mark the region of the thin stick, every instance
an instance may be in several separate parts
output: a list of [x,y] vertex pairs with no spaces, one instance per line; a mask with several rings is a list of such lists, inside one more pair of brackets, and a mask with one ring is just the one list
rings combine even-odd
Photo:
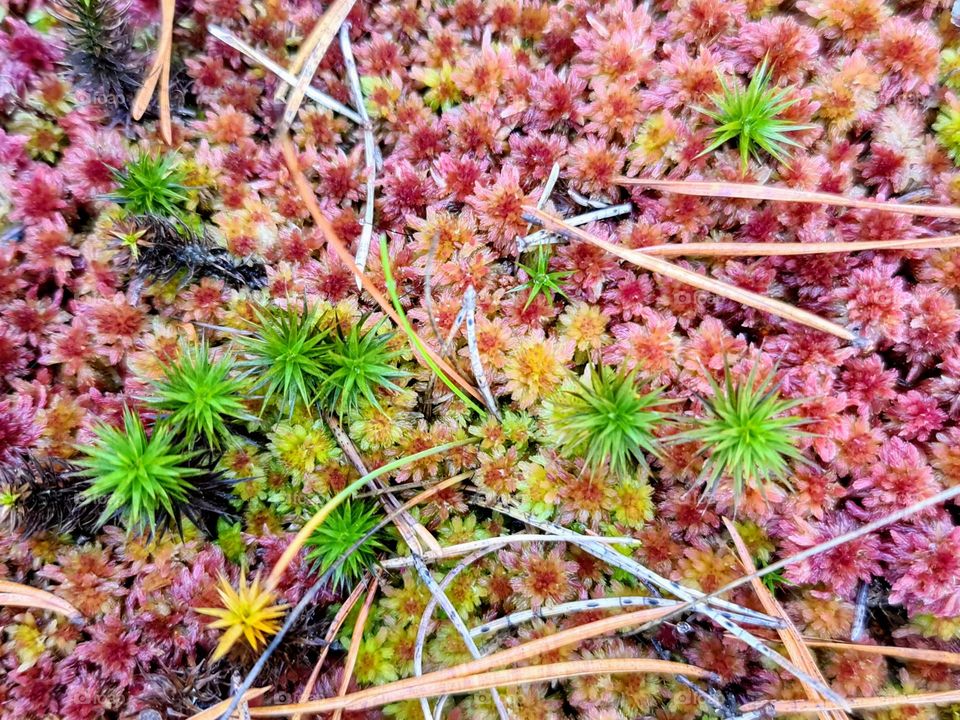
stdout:
[[[439,552],[427,553],[422,556],[422,560],[429,562],[434,562],[446,560],[462,556],[481,548],[532,542],[570,542],[579,538],[560,534],[539,534],[525,533],[502,536],[467,542],[442,548]],[[638,539],[627,537],[606,537],[599,536],[590,538],[591,542],[596,542],[604,544],[629,545],[638,545],[642,543]],[[379,564],[382,568],[390,570],[402,569],[413,564],[412,558],[406,557],[389,558]]]
[[[438,598],[446,596],[446,588],[471,564],[496,549],[491,547],[478,551],[465,558],[446,575],[437,585],[437,590],[422,612],[415,641],[413,662],[414,668],[414,676],[422,678],[423,660],[423,649],[429,624],[436,607]],[[457,628],[463,637],[468,651],[474,659],[478,659],[482,656],[469,630],[458,614],[454,612],[452,616],[448,614],[448,618]],[[508,715],[500,697],[496,690],[492,690],[491,695],[500,717],[504,720],[508,720]],[[432,720],[429,704],[425,698],[421,698],[420,702],[425,720]]]
[[960,208],[950,206],[928,205],[913,205],[901,203],[875,201],[846,197],[841,195],[821,192],[802,191],[789,188],[739,183],[688,181],[678,181],[649,178],[630,178],[621,176],[615,179],[618,184],[650,187],[680,194],[707,197],[713,197],[823,204],[920,216],[960,219]]
[[[224,28],[217,25],[209,25],[208,30],[214,37],[230,47],[263,67],[289,85],[296,83],[296,77],[265,55]],[[305,90],[306,96],[318,104],[349,119],[358,124],[362,124],[362,118],[345,105],[310,85]]]
[[639,248],[638,252],[663,257],[693,256],[708,257],[789,256],[880,251],[933,249],[943,249],[960,247],[960,234],[940,237],[901,239],[889,241],[864,241],[809,243],[788,242],[776,243],[705,242],[699,243],[663,244]]
[[[306,90],[310,85],[320,63],[340,27],[355,4],[355,0],[334,0],[318,22],[298,54],[306,52],[306,58],[303,62],[303,67],[290,91],[283,116],[282,125],[289,127],[293,122],[303,100]],[[297,64],[296,57],[293,65]]]
[[[279,137],[279,143],[291,176],[316,225],[320,228],[326,240],[341,260],[361,281],[365,290],[370,294],[381,308],[397,325],[401,325],[401,319],[390,303],[376,287],[356,265],[351,255],[336,234],[328,220],[321,213],[314,194],[300,168],[295,149],[288,135],[284,134]],[[424,344],[424,351],[439,367],[465,391],[482,402],[482,397],[477,390],[429,347]],[[418,361],[425,362],[424,357],[417,353]]]
[[534,619],[544,620],[548,618],[567,614],[600,610],[620,610],[636,606],[645,607],[664,607],[679,604],[675,601],[647,596],[626,596],[622,597],[609,597],[575,601],[549,606],[543,606],[536,611],[531,609],[519,611],[471,628],[470,632],[472,636],[492,635],[501,631],[511,629]]
[[[357,617],[351,637],[351,642],[343,668],[340,686],[337,695],[339,697],[344,697],[347,693],[354,670],[369,612],[379,584],[378,579],[374,578],[370,585],[364,602]],[[338,709],[333,713],[332,720],[341,720],[342,714],[342,709]]]
[[469,356],[473,373],[480,391],[483,396],[488,409],[498,421],[502,420],[501,416],[486,376],[479,350],[476,332],[476,291],[472,284],[467,287],[463,300],[463,308],[465,315],[466,332]]
[[[354,606],[357,602],[373,576],[368,574],[361,579],[338,610],[325,635],[321,653],[300,695],[299,702],[307,702],[316,684],[319,674],[329,650],[331,644]],[[294,714],[291,720],[302,720],[302,714]]]
[[745,305],[851,341],[858,339],[855,334],[837,324],[784,302],[760,295],[680,267],[638,251],[616,245],[529,206],[525,206],[526,217],[532,217],[550,231],[597,246],[648,271],[660,274],[693,287],[730,299]]

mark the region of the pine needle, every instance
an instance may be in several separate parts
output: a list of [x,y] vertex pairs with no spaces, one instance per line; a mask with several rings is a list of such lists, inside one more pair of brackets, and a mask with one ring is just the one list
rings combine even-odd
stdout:
[[785,187],[776,187],[757,184],[701,181],[683,181],[649,178],[633,178],[621,176],[615,180],[619,185],[651,187],[667,192],[703,197],[730,198],[820,204],[920,216],[960,219],[960,207],[933,205],[918,205],[851,198],[837,194],[797,190]]
[[665,276],[688,285],[735,301],[745,305],[793,322],[834,335],[848,341],[856,340],[857,336],[842,326],[784,302],[766,297],[714,279],[641,252],[616,245],[580,228],[574,227],[563,221],[531,206],[524,206],[525,218],[533,218],[548,230],[601,248],[645,270]]
[[940,237],[899,239],[888,241],[863,241],[810,243],[788,242],[759,243],[723,242],[680,243],[662,244],[638,248],[638,252],[661,257],[722,257],[797,256],[846,253],[869,251],[886,251],[940,249],[960,247],[960,234]]
[[160,34],[155,58],[145,77],[143,84],[135,97],[131,106],[131,117],[138,121],[146,111],[157,87],[160,82],[159,101],[159,112],[160,134],[166,144],[172,145],[172,129],[169,93],[170,69],[172,49],[175,8],[175,0],[161,0],[161,19]]
[[[785,610],[759,578],[754,578],[750,584],[767,614],[780,616],[784,621],[785,627],[777,631],[789,656],[794,663],[812,677],[826,685],[827,683],[812,654],[805,643],[801,634],[794,624]],[[734,525],[728,518],[724,517],[723,521],[732,538],[742,565],[747,573],[756,573],[756,567],[742,538]],[[804,692],[811,701],[823,702],[823,698],[812,685],[802,682]],[[822,720],[843,720],[848,717],[844,711],[826,711],[819,714]]]
[[0,580],[0,606],[33,608],[58,613],[72,619],[78,619],[82,617],[80,611],[68,602],[47,591],[38,589],[22,584],[9,581]]
[[705,678],[711,677],[712,673],[701,668],[681,663],[659,660],[630,658],[618,659],[585,660],[537,665],[470,675],[444,680],[434,680],[409,687],[400,681],[354,693],[341,698],[333,698],[298,704],[251,708],[251,717],[284,717],[294,712],[319,713],[340,709],[356,711],[374,708],[401,701],[451,694],[461,694],[484,690],[591,675],[605,675],[623,673],[643,673]]

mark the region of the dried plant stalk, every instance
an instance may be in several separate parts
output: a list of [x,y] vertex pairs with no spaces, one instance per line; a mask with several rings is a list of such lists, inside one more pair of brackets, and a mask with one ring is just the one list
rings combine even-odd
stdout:
[[[425,554],[421,557],[424,561],[433,562],[440,561],[462,556],[479,549],[528,542],[573,542],[580,538],[559,534],[514,534],[483,539],[445,547],[436,552]],[[634,545],[641,544],[638,539],[627,537],[613,537],[591,536],[589,541],[603,544]],[[393,570],[408,567],[413,564],[413,559],[409,557],[396,557],[381,562],[381,568]]]
[[[223,27],[216,25],[209,25],[208,30],[214,37],[278,77],[289,86],[296,83],[297,78],[257,49],[245,42]],[[353,110],[309,84],[305,91],[306,96],[318,104],[359,124],[363,121]]]
[[618,185],[652,187],[668,192],[697,196],[821,204],[920,216],[960,219],[960,208],[950,206],[930,205],[915,205],[903,203],[874,201],[848,197],[830,193],[806,191],[755,184],[699,181],[682,181],[648,178],[631,178],[622,176],[615,179]]
[[791,242],[777,243],[706,242],[698,243],[662,244],[639,248],[638,252],[663,257],[695,256],[703,257],[791,256],[878,251],[941,249],[960,247],[960,234],[942,237],[902,239],[887,241],[867,241],[804,243]]
[[317,68],[339,29],[357,0],[335,0],[321,17],[300,49],[291,66],[291,70],[295,74],[300,70],[296,83],[291,89],[286,104],[282,124],[288,127],[292,124],[303,100],[307,87],[311,84]]
[[657,273],[704,291],[710,292],[762,311],[836,336],[849,341],[858,339],[855,334],[843,327],[807,311],[795,307],[787,303],[757,294],[680,267],[638,251],[615,245],[581,229],[570,225],[531,206],[523,206],[526,214],[540,222],[547,230],[594,245],[651,272]]
[[283,717],[297,711],[306,712],[328,712],[340,708],[351,711],[356,711],[378,707],[391,703],[447,694],[460,694],[489,689],[590,675],[626,673],[641,673],[675,675],[704,678],[712,676],[710,672],[694,666],[668,661],[632,658],[589,660],[555,663],[482,673],[446,680],[433,681],[410,687],[398,687],[402,681],[374,688],[376,692],[372,696],[366,691],[354,693],[343,698],[334,698],[302,704],[251,708],[251,717]]
[[[784,620],[785,626],[778,633],[791,660],[800,667],[809,675],[826,685],[827,681],[820,670],[813,655],[804,643],[802,636],[785,610],[759,578],[753,578],[751,585],[765,611],[772,615],[778,615]],[[749,574],[756,573],[756,567],[742,538],[734,525],[728,518],[724,517],[723,521],[732,538],[744,570]],[[801,682],[805,693],[811,701],[823,702],[823,698],[815,687],[805,682]],[[849,717],[844,711],[826,711],[819,714],[822,720],[844,720]]]

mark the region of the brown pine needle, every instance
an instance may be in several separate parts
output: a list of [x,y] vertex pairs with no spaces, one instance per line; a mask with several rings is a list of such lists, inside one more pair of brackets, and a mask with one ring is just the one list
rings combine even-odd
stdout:
[[418,685],[401,687],[402,681],[370,689],[346,696],[300,704],[251,708],[251,717],[283,717],[299,711],[318,713],[341,709],[356,711],[378,707],[395,702],[443,695],[470,693],[475,691],[591,675],[603,675],[621,673],[643,673],[673,675],[702,678],[710,677],[713,673],[694,666],[669,661],[629,658],[573,661],[532,666],[475,674],[452,679],[427,682]]
[[175,9],[175,0],[161,0],[161,24],[156,56],[146,75],[143,83],[135,97],[131,106],[131,117],[138,121],[146,111],[157,87],[160,82],[159,105],[160,134],[165,143],[172,144],[172,126],[169,93],[169,83]]
[[920,216],[960,219],[960,208],[950,206],[922,205],[859,199],[831,193],[806,191],[757,184],[697,181],[682,181],[648,178],[632,178],[621,176],[616,179],[617,184],[649,187],[680,194],[698,196],[822,204]]
[[643,252],[622,247],[604,240],[580,228],[572,226],[532,206],[524,206],[525,218],[533,218],[549,231],[599,247],[648,271],[660,274],[693,287],[733,300],[742,304],[771,314],[836,336],[849,341],[857,340],[857,336],[842,326],[784,302],[763,296],[714,279],[649,255]]
[[[341,681],[337,696],[345,698],[352,677],[366,623],[372,603],[379,585],[378,579],[374,578],[370,585],[364,602],[357,617],[351,637],[351,642],[343,668]],[[342,709],[337,709],[332,716],[332,720],[341,720],[342,714]]]
[[293,123],[307,90],[322,59],[336,35],[339,28],[357,0],[335,0],[319,20],[299,50],[290,68],[291,73],[295,74],[299,73],[297,81],[291,90],[286,103],[282,124],[288,127]]
[[[870,710],[910,706],[945,705],[960,702],[960,689],[947,691],[895,696],[880,696],[848,699],[853,710]],[[758,701],[741,706],[740,711],[745,713],[771,706],[775,715],[816,713],[837,708],[831,703],[791,700],[782,700],[778,701]]]
[[960,234],[940,237],[903,239],[888,241],[867,241],[804,243],[791,242],[771,243],[713,242],[661,244],[639,248],[638,252],[663,257],[695,256],[703,257],[791,256],[878,251],[941,249],[960,247]]
[[49,592],[11,581],[0,580],[0,606],[33,608],[58,613],[73,619],[78,619],[82,617],[80,611],[68,602]]
[[[359,582],[337,612],[324,638],[324,644],[320,655],[301,693],[299,702],[304,703],[308,701],[318,679],[319,674],[332,643],[343,624],[363,593],[372,577],[368,575]],[[298,713],[292,716],[292,720],[301,720],[302,715]]]
[[[352,255],[339,238],[331,225],[321,212],[313,191],[300,168],[296,152],[288,135],[284,133],[277,138],[291,176],[316,225],[320,228],[325,238],[341,260],[361,282],[364,288],[374,299],[388,317],[400,326],[400,319],[389,301],[357,266]],[[463,390],[473,396],[478,402],[483,403],[482,395],[427,344],[423,343],[432,360]],[[413,350],[419,362],[423,359]]]
[[878,646],[841,642],[827,641],[811,638],[803,638],[804,643],[809,647],[821,648],[886,656],[902,660],[942,664],[955,667],[960,667],[960,653],[919,648],[910,648],[891,646]]
[[[668,613],[671,608],[653,608],[613,616],[574,627],[497,652],[478,659],[416,677],[408,678],[385,685],[366,689],[348,696],[353,699],[376,698],[386,689],[414,688],[425,684],[461,678],[511,664],[525,661],[551,651],[625,628],[632,627],[662,617]],[[291,712],[319,712],[309,707],[309,703],[303,706],[293,706]],[[273,716],[283,716],[291,713],[279,712]]]
[[[208,708],[194,715],[190,716],[187,720],[217,720],[223,712],[227,710],[230,700],[227,699]],[[248,702],[262,696],[272,688],[270,686],[259,688],[253,688],[242,695],[243,702]],[[236,718],[240,717],[239,713],[236,713],[231,717]]]
[[[785,610],[759,578],[754,577],[751,581],[751,585],[763,608],[768,614],[781,617],[785,623],[785,627],[777,631],[791,660],[811,677],[829,687],[817,664],[813,655],[804,643],[802,636]],[[728,518],[724,517],[723,521],[732,538],[742,565],[748,574],[754,574],[757,569],[743,540],[735,526]],[[822,720],[843,720],[849,716],[844,711],[826,711],[819,714]],[[822,702],[823,698],[810,683],[802,682],[805,694],[812,701]]]

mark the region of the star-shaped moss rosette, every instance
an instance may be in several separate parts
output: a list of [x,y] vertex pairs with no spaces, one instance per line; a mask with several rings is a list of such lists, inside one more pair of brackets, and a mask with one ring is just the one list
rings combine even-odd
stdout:
[[219,608],[196,608],[196,612],[215,618],[208,627],[224,631],[211,657],[212,662],[218,660],[226,655],[238,640],[245,639],[249,647],[256,652],[279,630],[279,622],[288,606],[284,604],[276,604],[276,592],[261,584],[259,576],[255,576],[251,583],[247,584],[245,572],[241,572],[236,590],[226,576],[220,576],[218,592],[223,605]]
[[595,368],[588,366],[582,378],[563,388],[545,404],[545,418],[548,430],[563,455],[570,457],[582,457],[588,467],[594,470],[608,469],[618,477],[625,478],[635,475],[639,471],[650,473],[645,455],[658,456],[656,428],[672,417],[662,410],[672,401],[664,398],[660,387],[644,392],[638,387],[634,373],[618,372],[607,366]]
[[723,385],[708,377],[712,391],[711,396],[702,398],[706,411],[703,417],[693,419],[694,428],[670,437],[672,442],[699,442],[705,459],[700,478],[707,494],[713,493],[723,478],[731,479],[734,499],[740,498],[748,485],[763,491],[769,483],[787,485],[791,461],[809,462],[797,448],[798,440],[810,435],[798,429],[807,422],[804,418],[786,414],[803,403],[803,399],[782,399],[773,372],[758,379],[758,366],[754,364],[747,378],[741,382],[735,381],[729,367],[725,367]]
[[738,85],[731,86],[719,75],[722,92],[708,96],[715,107],[711,108],[696,107],[698,111],[708,116],[718,124],[711,134],[712,142],[702,151],[701,155],[707,154],[731,140],[737,140],[743,169],[746,170],[750,157],[760,159],[760,150],[765,151],[779,162],[788,161],[788,146],[800,147],[788,134],[814,128],[814,125],[801,124],[779,117],[799,100],[791,96],[789,88],[779,88],[771,86],[771,70],[766,57],[755,70],[749,84],[745,90]]

